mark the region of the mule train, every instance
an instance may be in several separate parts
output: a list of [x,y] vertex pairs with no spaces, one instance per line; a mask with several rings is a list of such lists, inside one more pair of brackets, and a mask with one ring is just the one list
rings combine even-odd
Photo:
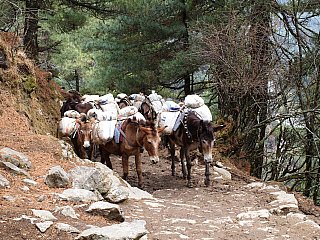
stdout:
[[[203,99],[196,95],[188,95],[183,103],[178,104],[172,101],[164,101],[161,96],[154,92],[148,96],[141,94],[136,94],[129,96],[120,93],[115,99],[112,94],[107,94],[101,97],[97,95],[73,96],[65,102],[61,108],[61,112],[62,118],[59,123],[58,132],[60,136],[66,136],[70,137],[76,153],[79,157],[92,159],[92,150],[98,148],[101,154],[101,162],[106,164],[112,170],[112,164],[110,160],[110,155],[114,154],[122,156],[123,179],[127,179],[128,173],[128,161],[130,156],[135,156],[135,161],[138,180],[138,185],[141,187],[143,183],[141,164],[141,153],[144,148],[147,152],[152,163],[159,162],[159,157],[160,133],[169,142],[168,146],[171,154],[171,161],[172,175],[175,175],[175,146],[181,147],[180,154],[183,177],[188,179],[187,187],[192,187],[191,174],[191,165],[190,151],[198,148],[203,155],[206,164],[205,183],[209,185],[209,165],[212,161],[212,150],[215,139],[215,132],[223,128],[212,123],[212,118],[210,110],[204,103]],[[187,167],[187,172],[184,161],[186,157]]]

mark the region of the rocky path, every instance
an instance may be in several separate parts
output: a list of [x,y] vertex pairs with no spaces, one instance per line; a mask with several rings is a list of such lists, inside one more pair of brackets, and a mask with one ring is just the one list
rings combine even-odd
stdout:
[[[185,181],[177,177],[167,176],[173,184],[153,192],[154,199],[149,199],[119,204],[126,214],[126,221],[144,219],[147,223],[146,227],[149,232],[148,239],[156,240],[175,239],[201,239],[205,240],[214,239],[320,239],[320,219],[311,215],[305,215],[299,210],[297,201],[293,194],[286,193],[277,185],[271,185],[233,174],[231,179],[226,179],[217,173],[213,173],[213,181],[209,187],[199,186],[192,188],[182,187],[174,188],[175,181]],[[201,165],[193,166],[193,176],[200,178],[204,171]],[[160,172],[165,173],[160,167]]]

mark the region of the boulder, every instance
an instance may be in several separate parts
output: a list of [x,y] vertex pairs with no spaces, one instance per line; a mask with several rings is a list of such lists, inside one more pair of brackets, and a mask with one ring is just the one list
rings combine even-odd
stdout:
[[53,223],[52,221],[47,221],[38,223],[35,224],[36,226],[40,231],[40,232],[44,233]]
[[69,206],[60,207],[56,206],[54,209],[54,212],[58,212],[64,216],[73,218],[77,219],[79,217],[77,217],[75,212],[73,208]]
[[95,215],[100,215],[104,217],[109,220],[114,220],[122,222],[126,219],[125,218],[122,210],[118,205],[106,202],[100,201],[92,204],[86,211]]
[[103,177],[99,170],[95,168],[91,167],[83,166],[78,166],[67,172],[68,176],[73,179],[73,188],[78,189],[84,189],[89,190],[91,191],[96,190],[102,194],[106,193],[109,191],[111,184],[111,179],[103,179]]
[[97,192],[95,192],[95,193],[88,190],[82,189],[67,189],[61,194],[57,194],[58,198],[59,198],[62,200],[75,201],[84,202],[99,201],[103,199],[103,197]]
[[2,168],[14,174],[21,175],[23,175],[29,178],[30,180],[31,178],[31,176],[24,170],[20,168],[9,162],[1,162],[0,160],[0,168]]
[[76,228],[67,224],[63,223],[58,223],[55,225],[55,229],[56,228],[60,231],[75,233],[80,233],[80,231]]
[[31,162],[28,157],[21,153],[16,151],[9,148],[4,148],[0,150],[0,154],[2,155],[3,153],[5,156],[8,155],[15,159],[16,159],[20,162],[19,163],[18,167],[23,168],[27,170],[31,170],[33,167],[32,163]]
[[7,188],[5,187],[10,186],[10,182],[4,177],[0,174],[0,188]]
[[55,166],[57,167],[53,167],[49,170],[49,174],[45,177],[44,181],[49,187],[54,188],[59,188],[64,187],[68,185],[70,180],[67,174],[64,170],[64,169],[59,166]]
[[129,222],[124,222],[120,224],[115,224],[113,225],[100,228],[96,227],[88,229],[82,232],[76,239],[79,240],[104,239],[113,240],[136,240],[140,239],[145,236],[148,232],[145,227],[146,223],[144,220],[135,220],[137,221]]
[[57,218],[49,211],[45,210],[41,210],[31,209],[34,215],[37,217],[41,218],[42,220],[46,220],[48,221],[53,220],[57,220]]

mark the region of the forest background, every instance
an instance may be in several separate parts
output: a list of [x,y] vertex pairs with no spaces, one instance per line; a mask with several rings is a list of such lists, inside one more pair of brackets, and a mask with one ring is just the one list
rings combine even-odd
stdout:
[[[223,155],[239,163],[244,162],[250,164],[250,174],[267,181],[281,181],[291,190],[302,193],[320,206],[320,64],[319,52],[320,48],[320,4],[317,0],[171,0],[4,0],[0,3],[0,30],[15,32],[22,40],[20,45],[11,49],[12,53],[17,52],[19,48],[23,48],[29,57],[37,63],[41,69],[51,72],[56,83],[63,88],[76,90],[87,94],[124,93],[129,94],[142,92],[149,95],[152,90],[165,97],[180,102],[187,94],[199,94],[210,108],[216,121],[228,123],[233,127],[219,139],[228,147],[223,150]],[[38,86],[34,83],[30,85],[30,93]]]

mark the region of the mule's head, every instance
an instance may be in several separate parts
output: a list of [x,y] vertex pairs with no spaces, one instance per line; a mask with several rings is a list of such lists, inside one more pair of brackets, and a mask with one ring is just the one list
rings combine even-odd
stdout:
[[91,120],[87,122],[82,121],[79,119],[76,120],[79,125],[79,127],[78,132],[81,143],[81,145],[82,143],[84,148],[88,148],[90,147],[92,132],[92,126],[95,121],[94,117],[93,119],[92,117]]
[[217,126],[210,122],[201,120],[200,125],[198,129],[198,134],[200,142],[199,147],[199,151],[203,154],[204,158],[204,161],[208,163],[213,161],[212,154],[212,152],[215,140],[216,140],[214,132],[220,130],[224,127],[223,125],[219,126]]
[[161,140],[159,133],[165,129],[165,127],[163,127],[155,129],[154,127],[152,128],[147,127],[139,126],[140,130],[144,132],[145,134],[143,138],[143,146],[147,151],[149,155],[150,159],[150,161],[154,164],[158,162],[159,162],[159,156],[158,151],[159,153],[159,147]]

